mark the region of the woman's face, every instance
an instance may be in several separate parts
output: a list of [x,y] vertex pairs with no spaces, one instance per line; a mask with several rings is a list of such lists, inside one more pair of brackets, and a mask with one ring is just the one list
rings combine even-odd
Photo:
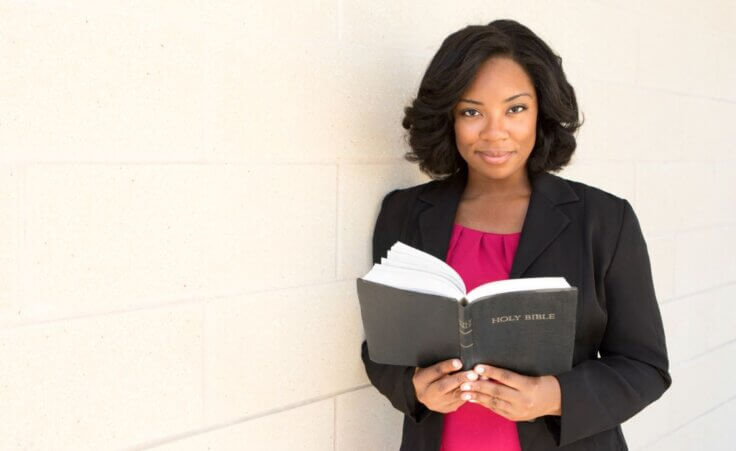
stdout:
[[538,109],[536,94],[532,81],[519,64],[507,57],[495,57],[483,62],[469,87],[453,110],[454,126],[457,147],[462,157],[468,164],[469,177],[502,180],[523,181],[526,176],[526,162],[535,144],[537,115]]

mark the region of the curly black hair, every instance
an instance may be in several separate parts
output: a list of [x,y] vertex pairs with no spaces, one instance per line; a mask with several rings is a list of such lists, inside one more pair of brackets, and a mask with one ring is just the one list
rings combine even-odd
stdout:
[[576,147],[575,131],[583,124],[578,117],[578,108],[574,89],[568,82],[562,68],[562,61],[545,42],[524,25],[509,19],[499,19],[484,25],[470,25],[446,37],[424,74],[416,97],[410,106],[405,107],[402,125],[408,132],[408,143],[411,148],[403,157],[410,162],[418,162],[421,171],[434,179],[443,179],[467,169],[467,164],[457,151],[452,110],[471,83],[479,67],[491,57],[508,57],[520,65],[531,79],[537,94],[538,108],[536,140],[526,166],[530,178],[547,171],[558,171],[568,164]]

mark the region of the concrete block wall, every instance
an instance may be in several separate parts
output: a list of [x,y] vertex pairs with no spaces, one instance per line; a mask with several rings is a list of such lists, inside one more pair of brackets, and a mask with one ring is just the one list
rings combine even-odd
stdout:
[[573,1],[366,2],[341,0],[124,2],[0,0],[0,361],[0,449],[351,450],[398,449],[402,416],[368,383],[358,354],[362,331],[353,280],[370,268],[370,237],[381,198],[388,191],[428,180],[401,157],[406,148],[399,121],[430,59],[446,35],[466,25],[509,16],[538,32],[560,55],[586,118],[573,164],[560,175],[598,186],[632,201],[648,242],[672,363],[673,386],[662,398],[623,425],[632,450],[731,449],[726,420],[736,409],[736,390],[729,381],[736,368],[736,189],[736,129],[731,123],[736,114],[734,7],[733,2]]

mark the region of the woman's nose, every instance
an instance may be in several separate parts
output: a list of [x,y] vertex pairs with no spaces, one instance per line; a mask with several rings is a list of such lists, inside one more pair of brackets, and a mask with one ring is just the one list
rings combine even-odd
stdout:
[[490,141],[507,138],[508,134],[506,128],[505,118],[503,116],[493,115],[488,115],[483,128],[482,128],[480,136],[483,139]]

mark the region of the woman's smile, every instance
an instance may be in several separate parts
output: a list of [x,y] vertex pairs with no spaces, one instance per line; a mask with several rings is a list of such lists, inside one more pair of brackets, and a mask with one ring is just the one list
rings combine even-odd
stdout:
[[516,152],[478,152],[482,159],[487,163],[497,165],[502,164],[509,160]]

